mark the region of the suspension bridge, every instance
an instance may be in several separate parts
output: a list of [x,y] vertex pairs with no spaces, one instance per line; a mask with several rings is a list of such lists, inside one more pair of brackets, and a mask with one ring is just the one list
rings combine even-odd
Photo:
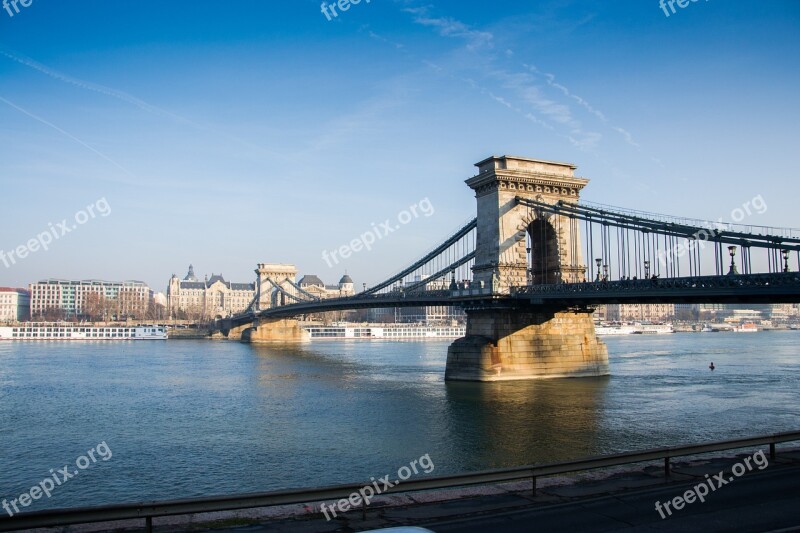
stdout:
[[477,216],[412,264],[382,282],[350,297],[321,299],[303,289],[278,268],[258,269],[257,293],[246,312],[218,322],[215,327],[227,336],[234,331],[249,341],[291,340],[303,334],[293,317],[315,313],[369,308],[461,306],[467,313],[467,336],[454,342],[448,353],[447,378],[480,381],[608,374],[607,348],[595,336],[591,313],[596,305],[619,303],[791,303],[800,301],[800,230],[708,222],[581,202],[580,193],[589,180],[574,176],[575,165],[509,156],[494,156],[476,164],[479,173],[465,182],[476,192]]

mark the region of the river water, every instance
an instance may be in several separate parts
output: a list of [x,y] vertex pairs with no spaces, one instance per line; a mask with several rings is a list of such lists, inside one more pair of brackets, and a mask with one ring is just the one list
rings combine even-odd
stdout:
[[800,332],[760,332],[608,337],[612,376],[601,378],[494,383],[445,383],[443,379],[448,341],[396,342],[375,340],[319,341],[292,348],[203,341],[53,342],[0,342],[0,498],[15,498],[67,464],[75,471],[76,460],[104,441],[112,457],[95,462],[25,510],[207,496],[359,482],[390,473],[427,453],[435,466],[434,475],[578,458],[586,456],[800,429]]

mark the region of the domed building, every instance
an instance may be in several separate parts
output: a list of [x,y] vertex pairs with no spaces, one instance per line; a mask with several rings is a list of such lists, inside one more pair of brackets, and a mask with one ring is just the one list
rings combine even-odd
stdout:
[[346,272],[345,275],[340,279],[339,284],[339,289],[348,294],[355,294],[354,284],[352,279]]
[[306,275],[297,283],[302,289],[311,294],[322,299],[351,296],[355,294],[355,290],[353,281],[351,277],[345,273],[342,277],[337,285],[325,285],[323,281],[316,275]]

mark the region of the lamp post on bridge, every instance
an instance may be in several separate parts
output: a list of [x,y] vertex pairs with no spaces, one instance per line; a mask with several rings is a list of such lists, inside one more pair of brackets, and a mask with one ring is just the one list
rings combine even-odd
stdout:
[[782,252],[783,257],[784,261],[784,267],[783,272],[788,274],[789,270],[789,262],[788,264],[790,251],[787,249],[782,250]]
[[728,275],[739,275],[737,268],[735,264],[736,246],[729,246],[728,249],[731,259],[730,269],[729,270]]
[[529,245],[526,249],[527,255],[526,267],[527,285],[532,285],[532,269],[531,262],[532,264],[531,253],[532,249]]
[[649,260],[645,260],[644,263],[645,275],[645,279],[649,279],[650,269],[650,262]]
[[602,260],[601,258],[597,258],[596,257],[595,262],[597,266],[597,273],[596,277],[595,282],[597,282],[601,281],[601,270]]

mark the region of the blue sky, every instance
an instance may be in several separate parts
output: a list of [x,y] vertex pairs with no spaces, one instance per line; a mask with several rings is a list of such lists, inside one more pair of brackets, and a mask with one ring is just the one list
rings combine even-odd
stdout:
[[[202,0],[153,2],[34,0],[12,16],[0,8],[0,249],[7,252],[104,197],[111,209],[9,267],[0,262],[0,285],[23,286],[42,278],[140,279],[163,292],[169,277],[193,263],[198,274],[223,273],[227,279],[250,282],[257,262],[285,262],[334,284],[346,269],[358,284],[378,282],[422,254],[475,213],[475,199],[463,181],[473,175],[474,163],[491,155],[509,154],[575,163],[591,182],[582,195],[586,200],[642,210],[716,220],[760,194],[769,209],[744,221],[752,224],[799,227],[797,163],[800,119],[800,4],[795,0],[713,0],[690,3],[667,18],[656,0],[495,2],[365,0],[328,22],[316,0],[210,2]],[[335,249],[426,198],[435,209],[434,216],[416,218],[375,245],[329,268],[321,251]]]

